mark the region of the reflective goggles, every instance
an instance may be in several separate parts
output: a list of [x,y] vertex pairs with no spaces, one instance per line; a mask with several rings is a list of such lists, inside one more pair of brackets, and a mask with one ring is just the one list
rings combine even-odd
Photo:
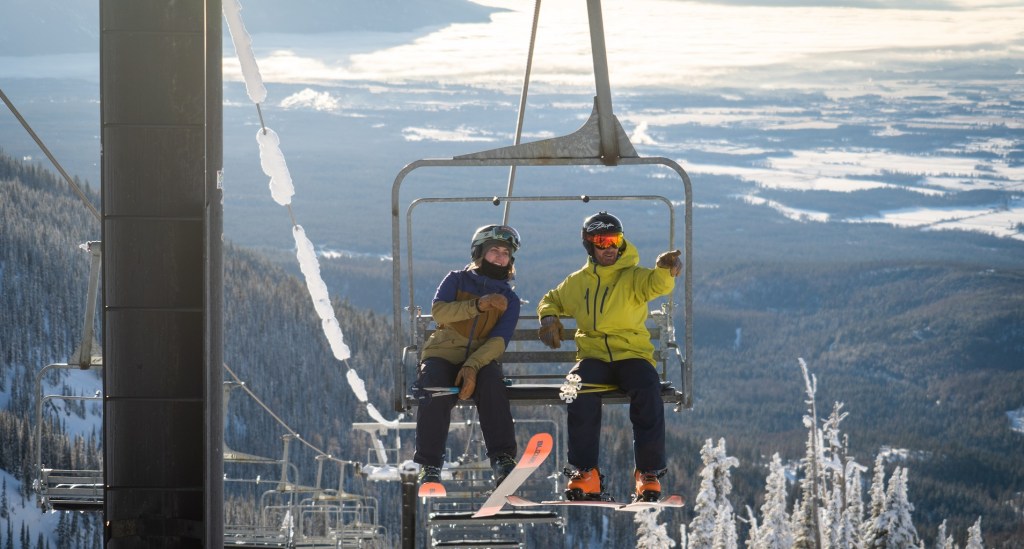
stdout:
[[521,243],[519,233],[512,227],[505,225],[497,225],[491,227],[477,235],[477,240],[482,242],[489,240],[498,240],[508,242],[512,247],[512,252],[517,251],[520,247]]
[[586,241],[592,243],[597,249],[604,249],[612,247],[621,248],[624,241],[624,236],[622,232],[618,232],[616,233],[611,233],[588,235],[585,236]]

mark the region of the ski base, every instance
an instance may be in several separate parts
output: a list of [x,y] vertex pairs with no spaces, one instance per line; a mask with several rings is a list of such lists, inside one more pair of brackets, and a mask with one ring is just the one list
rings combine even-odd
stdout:
[[537,502],[510,494],[506,499],[510,505],[517,507],[550,506],[571,506],[612,508],[616,510],[628,512],[637,512],[648,508],[659,507],[669,507],[676,508],[685,506],[685,499],[679,495],[671,495],[654,502],[646,502],[642,501],[630,503],[598,500],[553,500]]
[[622,507],[625,503],[605,500],[549,500],[537,502],[514,495],[511,495],[506,498],[509,504],[516,507],[551,506],[575,506],[616,508]]
[[644,501],[637,501],[621,506],[616,510],[628,512],[637,512],[645,509],[659,507],[657,508],[671,507],[676,508],[685,506],[685,499],[679,495],[670,495],[657,501],[650,502]]

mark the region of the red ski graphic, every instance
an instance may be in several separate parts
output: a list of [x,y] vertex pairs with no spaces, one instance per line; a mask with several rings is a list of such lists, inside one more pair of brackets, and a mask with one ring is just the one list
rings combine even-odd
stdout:
[[538,433],[533,436],[528,443],[523,455],[516,466],[495,490],[491,494],[478,511],[473,514],[474,518],[491,516],[499,512],[506,502],[506,497],[510,496],[542,463],[552,451],[552,436],[548,433]]
[[446,496],[446,488],[439,482],[425,482],[420,485],[418,493],[418,497],[442,497]]

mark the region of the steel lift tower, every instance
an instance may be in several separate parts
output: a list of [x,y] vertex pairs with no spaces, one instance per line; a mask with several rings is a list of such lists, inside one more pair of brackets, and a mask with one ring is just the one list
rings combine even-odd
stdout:
[[222,166],[221,0],[100,0],[100,56],[103,277],[102,295],[105,361],[103,413],[105,546],[114,548],[155,547],[223,547],[222,488],[222,192],[217,183]]

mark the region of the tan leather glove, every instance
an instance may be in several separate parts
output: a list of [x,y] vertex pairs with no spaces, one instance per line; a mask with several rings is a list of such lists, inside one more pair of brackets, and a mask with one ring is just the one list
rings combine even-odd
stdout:
[[508,308],[508,302],[506,297],[500,294],[487,294],[480,297],[477,302],[477,308],[481,313],[490,310],[494,310],[501,314]]
[[561,345],[561,334],[563,327],[558,317],[549,315],[542,318],[539,330],[539,339],[547,346],[553,349],[558,349]]
[[680,259],[681,251],[677,249],[677,250],[664,252],[657,257],[656,264],[657,268],[664,268],[669,269],[671,276],[676,277],[682,272],[682,263]]
[[460,400],[466,400],[470,399],[475,390],[476,383],[477,371],[470,367],[462,367],[455,378],[455,385],[461,387],[461,389],[458,394]]

